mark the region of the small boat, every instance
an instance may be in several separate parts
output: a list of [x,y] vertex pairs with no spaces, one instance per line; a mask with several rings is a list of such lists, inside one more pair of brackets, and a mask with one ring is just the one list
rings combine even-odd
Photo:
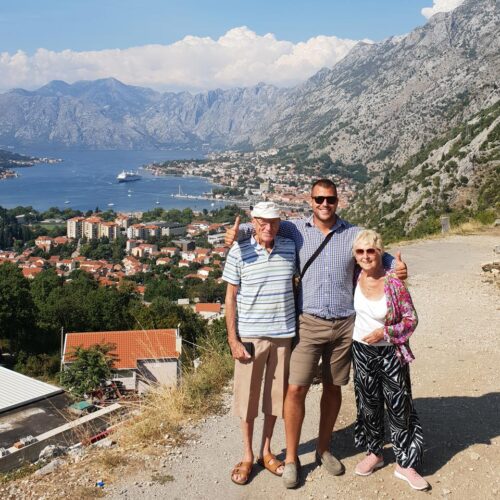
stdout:
[[114,203],[110,202],[112,203],[108,203],[108,206],[112,207],[113,205],[114,207]]
[[67,200],[63,203],[65,204],[69,204],[70,202],[71,201]]
[[129,197],[133,196],[129,193],[128,196]]
[[160,205],[160,201],[158,199],[155,203],[158,205],[159,203]]

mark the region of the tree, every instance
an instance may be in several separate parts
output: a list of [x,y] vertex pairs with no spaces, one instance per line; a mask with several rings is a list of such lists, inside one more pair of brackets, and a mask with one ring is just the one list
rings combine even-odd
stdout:
[[220,284],[211,278],[204,281],[193,279],[187,279],[184,281],[185,285],[185,295],[192,300],[197,298],[202,302],[224,302],[226,287],[225,283]]
[[36,341],[30,347],[29,352],[41,351],[46,352],[50,352],[58,347],[59,343],[59,331],[61,326],[55,319],[54,315],[53,300],[50,299],[51,294],[56,290],[60,290],[59,296],[64,294],[62,277],[58,276],[54,268],[50,268],[36,275],[30,286],[30,290],[36,313],[36,324],[39,330]]
[[112,374],[112,370],[116,356],[109,354],[117,348],[112,344],[97,344],[86,349],[82,347],[76,347],[70,357],[75,360],[61,373],[61,384],[66,387],[69,391],[79,396],[82,396],[98,389],[102,382],[110,379]]
[[54,268],[49,268],[36,275],[31,284],[30,288],[32,297],[36,306],[40,310],[51,292],[56,288],[62,287],[63,281]]
[[89,330],[96,331],[103,331],[128,330],[133,322],[129,314],[129,304],[132,296],[127,293],[122,293],[113,287],[111,288],[100,287],[85,296],[85,305],[88,321],[87,326]]
[[16,363],[14,369],[16,371],[32,377],[38,377],[50,380],[59,372],[60,362],[60,355],[58,352],[54,354],[49,354],[43,353],[35,355],[29,355],[22,350],[16,358]]
[[137,303],[131,312],[136,322],[135,328],[142,329],[176,328],[180,323],[180,330],[182,338],[192,343],[196,343],[199,336],[205,336],[207,333],[207,321],[202,318],[191,309],[176,304],[164,298],[155,298],[149,307]]
[[12,352],[16,352],[21,349],[30,344],[30,338],[34,337],[35,323],[35,310],[33,301],[31,297],[29,283],[27,279],[23,276],[21,270],[14,264],[7,262],[0,266],[0,340],[5,341],[1,344],[7,344]]
[[[17,248],[21,248],[24,242],[32,238],[32,231],[27,225],[21,225],[17,222],[16,215],[22,215],[17,213],[17,209],[7,210],[1,207],[0,208],[0,249],[4,249],[11,248],[14,244],[16,240],[20,240],[17,244]],[[23,207],[17,207],[20,209]]]
[[82,271],[75,271],[70,274],[72,279],[62,287],[55,288],[50,292],[41,309],[40,321],[53,326],[53,331],[58,332],[62,326],[66,332],[125,330],[132,326],[133,322],[129,312],[130,302],[136,298],[131,287],[112,288],[99,287],[97,282],[89,275]]
[[164,297],[170,300],[175,301],[179,298],[183,297],[183,291],[175,281],[162,276],[155,279],[147,280],[144,298],[145,301],[150,302],[156,298]]

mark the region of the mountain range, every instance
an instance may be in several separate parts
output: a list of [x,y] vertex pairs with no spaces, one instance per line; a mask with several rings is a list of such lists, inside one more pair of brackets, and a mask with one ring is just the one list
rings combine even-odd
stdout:
[[358,43],[342,61],[330,69],[325,68],[298,87],[283,89],[262,83],[253,87],[210,91],[194,95],[187,93],[162,93],[149,89],[126,85],[112,78],[71,84],[55,80],[37,90],[15,89],[0,95],[0,144],[27,147],[43,146],[98,149],[198,148],[205,145],[211,149],[281,147],[305,144],[313,154],[325,153],[345,164],[362,163],[375,171],[390,162],[403,162],[435,137],[494,103],[499,99],[498,79],[500,64],[499,12],[496,0],[467,0],[452,12],[436,14],[423,26],[404,36],[394,37],[375,44]]

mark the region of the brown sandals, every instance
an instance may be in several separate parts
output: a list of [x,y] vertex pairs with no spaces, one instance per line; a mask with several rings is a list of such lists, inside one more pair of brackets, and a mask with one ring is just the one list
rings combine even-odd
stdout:
[[[241,485],[245,485],[249,480],[253,465],[251,462],[238,462],[231,472],[231,480],[236,484]],[[233,476],[238,475],[242,478],[240,481],[235,480]]]
[[[241,485],[245,485],[249,480],[252,470],[253,464],[250,462],[239,462],[234,467],[231,472],[231,480],[236,484]],[[268,471],[277,476],[282,476],[282,473],[278,472],[279,468],[285,464],[276,458],[276,456],[271,453],[257,460],[257,464],[268,470]],[[240,476],[241,480],[237,481],[234,476],[236,475]]]
[[285,464],[276,458],[276,456],[271,453],[257,460],[257,464],[263,467],[273,474],[280,477],[282,476],[282,472],[278,472],[279,467],[283,466]]

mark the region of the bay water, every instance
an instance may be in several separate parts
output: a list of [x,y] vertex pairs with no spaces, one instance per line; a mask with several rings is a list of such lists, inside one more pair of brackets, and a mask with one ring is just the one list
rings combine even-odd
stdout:
[[[198,195],[209,192],[213,186],[208,180],[200,177],[155,176],[139,168],[149,163],[169,160],[194,159],[203,159],[203,153],[194,151],[124,151],[120,150],[100,151],[68,150],[25,150],[17,149],[16,152],[32,156],[41,157],[61,158],[63,162],[52,164],[37,164],[32,167],[15,169],[19,177],[0,181],[0,207],[9,208],[20,206],[31,206],[37,210],[42,211],[51,207],[79,209],[83,211],[92,210],[98,207],[102,210],[111,209],[117,212],[127,212],[144,211],[159,207],[166,209],[182,209],[188,207],[197,210],[218,208],[208,200],[181,199],[171,197],[181,189],[183,194]],[[118,183],[116,176],[123,170],[138,171],[143,178],[133,182]]]

